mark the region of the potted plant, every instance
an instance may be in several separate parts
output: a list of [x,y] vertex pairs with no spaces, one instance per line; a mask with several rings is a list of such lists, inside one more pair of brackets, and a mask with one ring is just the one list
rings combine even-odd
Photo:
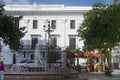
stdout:
[[87,71],[90,72],[92,71],[92,65],[89,63],[87,63]]
[[98,65],[97,68],[98,73],[99,72],[103,72],[103,68],[102,65]]

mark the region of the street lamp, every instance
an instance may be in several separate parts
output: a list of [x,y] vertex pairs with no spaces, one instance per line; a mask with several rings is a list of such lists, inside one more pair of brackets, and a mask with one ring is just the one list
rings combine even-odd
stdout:
[[[47,25],[44,25],[43,28],[45,32],[47,32],[48,35],[48,39],[46,44],[47,44],[47,49],[46,50],[47,50],[47,57],[49,53],[49,49],[50,49],[50,34],[52,32],[55,30],[55,27],[50,25],[50,21],[47,21]],[[46,59],[47,60],[47,59]],[[47,61],[46,62],[47,62]]]

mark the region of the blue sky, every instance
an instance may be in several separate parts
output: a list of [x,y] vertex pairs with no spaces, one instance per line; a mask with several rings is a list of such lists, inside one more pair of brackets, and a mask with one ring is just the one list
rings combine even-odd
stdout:
[[62,4],[68,6],[90,6],[94,4],[96,2],[101,2],[106,4],[110,4],[114,1],[112,0],[0,0],[0,5],[3,4],[5,5],[10,4],[33,4],[34,2],[35,1],[40,4]]

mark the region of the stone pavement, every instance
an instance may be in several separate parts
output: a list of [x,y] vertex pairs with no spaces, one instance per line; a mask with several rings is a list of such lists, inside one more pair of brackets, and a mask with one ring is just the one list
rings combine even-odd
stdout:
[[114,70],[112,74],[113,76],[114,77],[107,76],[103,73],[105,72],[100,73],[96,72],[92,72],[88,73],[89,72],[81,72],[79,75],[79,79],[77,80],[120,80],[120,70]]

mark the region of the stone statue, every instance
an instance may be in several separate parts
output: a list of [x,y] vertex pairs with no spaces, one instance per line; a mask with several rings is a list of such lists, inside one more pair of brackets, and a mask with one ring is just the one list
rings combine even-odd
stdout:
[[62,50],[61,55],[62,67],[64,68],[66,64],[66,53],[67,52],[63,51]]

